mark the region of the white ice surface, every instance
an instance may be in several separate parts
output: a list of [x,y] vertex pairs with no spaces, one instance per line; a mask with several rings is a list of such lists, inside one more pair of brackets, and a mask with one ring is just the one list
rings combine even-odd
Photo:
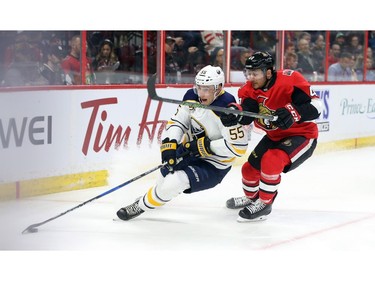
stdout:
[[[151,164],[127,162],[112,170],[110,186],[47,195],[0,203],[0,267],[14,277],[1,280],[21,280],[32,273],[40,278],[46,276],[47,280],[125,280],[129,273],[156,280],[228,280],[233,279],[253,280],[258,272],[262,277],[274,275],[283,280],[317,280],[326,269],[323,280],[375,280],[375,274],[372,269],[375,257],[375,147],[315,155],[294,171],[283,175],[278,196],[273,206],[273,211],[266,221],[254,223],[240,223],[236,221],[238,210],[225,209],[225,202],[229,197],[242,195],[240,166],[235,166],[221,184],[213,189],[189,195],[182,194],[160,209],[145,213],[130,222],[114,221],[116,211],[144,193],[155,181],[158,171],[91,202],[39,227],[39,233],[20,234],[27,226],[52,218],[152,168]],[[75,271],[74,278],[68,278]]]

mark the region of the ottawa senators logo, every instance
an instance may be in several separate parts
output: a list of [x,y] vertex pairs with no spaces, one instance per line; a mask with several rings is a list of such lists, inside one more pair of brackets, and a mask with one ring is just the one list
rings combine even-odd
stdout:
[[[262,114],[268,115],[272,115],[273,111],[271,111],[267,106],[266,108],[265,103],[268,98],[260,96],[258,98],[259,113]],[[256,122],[262,127],[266,130],[275,130],[277,127],[273,125],[271,121],[267,119],[264,119],[258,118]]]
[[283,145],[289,147],[293,144],[292,143],[291,139],[287,139],[283,141],[282,144]]

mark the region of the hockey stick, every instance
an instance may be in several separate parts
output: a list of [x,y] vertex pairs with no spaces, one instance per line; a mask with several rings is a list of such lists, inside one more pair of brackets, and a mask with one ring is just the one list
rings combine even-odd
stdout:
[[147,84],[147,89],[149,97],[153,100],[176,104],[183,105],[196,108],[201,108],[221,112],[228,114],[236,114],[249,117],[260,118],[274,121],[278,118],[276,116],[261,114],[246,111],[242,111],[234,109],[209,105],[204,105],[200,103],[185,101],[171,99],[158,96],[156,92],[155,86],[156,78],[157,74],[155,73],[148,79]]
[[48,219],[42,222],[33,224],[27,227],[22,233],[22,234],[29,233],[33,233],[38,232],[38,227],[58,218],[88,203],[105,196],[119,189],[124,186],[129,184],[153,172],[165,166],[166,164],[167,163],[163,163],[129,180],[115,187],[84,202],[54,217]]

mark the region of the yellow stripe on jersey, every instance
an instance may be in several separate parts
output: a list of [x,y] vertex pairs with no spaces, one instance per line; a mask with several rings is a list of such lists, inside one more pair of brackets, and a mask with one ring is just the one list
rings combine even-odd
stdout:
[[231,145],[231,148],[239,155],[244,155],[246,153],[247,149],[246,147],[246,149],[242,149],[238,148],[234,145]]

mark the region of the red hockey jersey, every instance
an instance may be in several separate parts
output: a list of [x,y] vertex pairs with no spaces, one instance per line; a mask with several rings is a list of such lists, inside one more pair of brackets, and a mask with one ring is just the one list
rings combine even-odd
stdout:
[[[240,102],[247,98],[253,99],[258,103],[259,109],[259,113],[272,115],[278,108],[285,107],[288,103],[292,103],[298,106],[298,101],[292,99],[292,94],[298,90],[298,95],[305,94],[308,98],[304,100],[308,101],[312,99],[319,98],[311,88],[309,82],[298,72],[291,70],[278,70],[275,74],[271,81],[269,88],[265,89],[254,89],[249,81],[238,90],[238,95]],[[309,139],[318,137],[318,129],[316,123],[313,121],[305,121],[300,123],[296,122],[289,129],[283,130],[273,125],[271,121],[262,119],[255,119],[254,122],[255,126],[265,131],[269,138],[274,141],[278,141],[287,137],[296,135],[303,136]]]

